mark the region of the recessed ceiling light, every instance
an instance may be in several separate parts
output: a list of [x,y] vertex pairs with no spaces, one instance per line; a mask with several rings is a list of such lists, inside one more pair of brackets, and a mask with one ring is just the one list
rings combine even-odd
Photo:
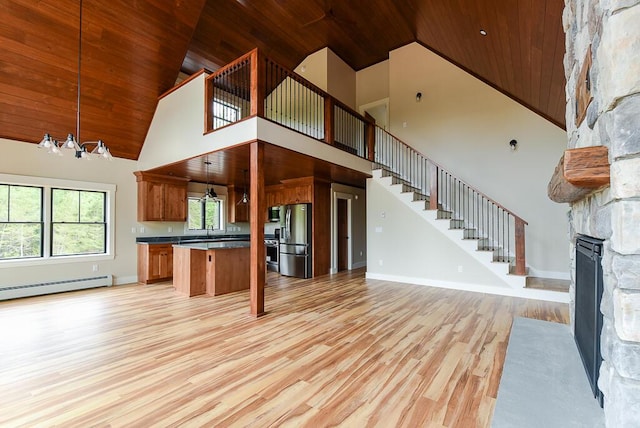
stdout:
[[484,30],[482,29],[481,28],[480,33],[482,36],[486,36],[487,34],[488,33]]

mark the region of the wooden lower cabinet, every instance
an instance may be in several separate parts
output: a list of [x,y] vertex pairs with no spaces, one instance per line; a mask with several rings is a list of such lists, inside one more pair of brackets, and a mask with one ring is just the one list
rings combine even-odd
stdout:
[[250,248],[200,249],[185,246],[176,246],[174,250],[174,256],[175,274],[173,280],[174,287],[177,292],[190,297],[205,294],[213,296],[249,289],[250,283]]
[[138,244],[138,282],[147,284],[171,279],[173,276],[173,248],[171,244]]

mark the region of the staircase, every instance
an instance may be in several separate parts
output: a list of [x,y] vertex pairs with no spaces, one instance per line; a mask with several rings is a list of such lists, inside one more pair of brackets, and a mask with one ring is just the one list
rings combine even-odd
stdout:
[[466,227],[463,219],[457,218],[452,211],[448,211],[441,206],[436,210],[430,210],[430,197],[421,190],[413,186],[393,173],[375,164],[373,174],[373,179],[388,187],[391,193],[395,194],[400,201],[409,207],[467,253],[490,270],[504,282],[516,289],[524,288],[526,284],[526,276],[515,275],[511,274],[511,259],[504,259],[501,248],[494,246],[489,239],[480,235],[477,229],[470,229]]
[[524,227],[527,223],[512,212],[461,180],[381,128],[376,128],[375,153],[373,178],[383,184],[403,202],[475,259],[481,263],[512,288],[521,289],[525,287],[527,270],[524,258]]

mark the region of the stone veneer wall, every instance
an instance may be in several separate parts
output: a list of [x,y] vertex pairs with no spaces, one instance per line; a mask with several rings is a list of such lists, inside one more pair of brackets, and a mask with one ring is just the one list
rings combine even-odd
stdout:
[[[571,204],[570,217],[570,247],[572,262],[572,278],[575,278],[575,239],[577,234],[583,234],[605,240],[603,261],[604,291],[601,307],[604,317],[601,347],[604,361],[600,371],[599,386],[605,397],[604,411],[607,427],[640,427],[640,0],[565,0],[563,23],[566,34],[565,70],[567,81],[567,130],[570,148],[604,145],[608,147],[611,170],[610,187],[593,193],[583,200]],[[593,99],[588,109],[586,118],[580,125],[576,125],[576,83],[589,46],[592,50],[591,87]],[[573,322],[573,306],[574,286],[572,279],[571,317]]]

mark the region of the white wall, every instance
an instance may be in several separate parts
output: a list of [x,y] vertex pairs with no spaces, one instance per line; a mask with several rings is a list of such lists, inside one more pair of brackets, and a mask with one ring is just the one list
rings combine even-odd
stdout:
[[[413,43],[390,52],[388,68],[382,63],[358,72],[358,103],[371,103],[377,97],[389,96],[390,112],[390,132],[517,214],[530,224],[526,227],[526,248],[527,262],[535,276],[568,278],[569,255],[566,246],[557,244],[567,241],[567,206],[552,203],[547,197],[546,187],[556,165],[566,146],[566,132],[419,45]],[[385,94],[383,89],[376,90],[364,89],[384,79],[388,72],[389,93]],[[512,152],[509,146],[510,139],[518,140],[518,151]],[[423,94],[421,103],[416,102],[416,92]]]
[[367,185],[367,239],[368,245],[367,276],[384,275],[387,279],[444,286],[456,284],[457,288],[466,289],[459,284],[468,284],[468,288],[483,292],[482,287],[490,287],[509,288],[505,283],[497,279],[495,275],[422,218],[414,211],[399,201],[387,188],[369,178]]
[[[136,221],[137,209],[137,191],[135,178],[132,172],[136,170],[136,162],[117,158],[110,162],[95,159],[91,161],[77,160],[70,152],[61,157],[48,154],[44,149],[38,149],[35,144],[0,139],[0,171],[6,174],[30,176],[109,184],[116,185],[115,200],[115,256],[111,260],[59,262],[59,260],[44,260],[40,263],[29,261],[26,265],[18,266],[12,262],[10,267],[0,263],[0,287],[7,286],[96,276],[102,274],[113,274],[115,284],[135,282],[137,278],[136,249],[135,241],[138,225]],[[99,264],[99,273],[91,271],[94,264]],[[136,228],[136,233],[132,233],[132,228]]]
[[356,72],[332,51],[328,48],[324,48],[306,57],[294,70],[298,74],[353,109],[356,107]]

